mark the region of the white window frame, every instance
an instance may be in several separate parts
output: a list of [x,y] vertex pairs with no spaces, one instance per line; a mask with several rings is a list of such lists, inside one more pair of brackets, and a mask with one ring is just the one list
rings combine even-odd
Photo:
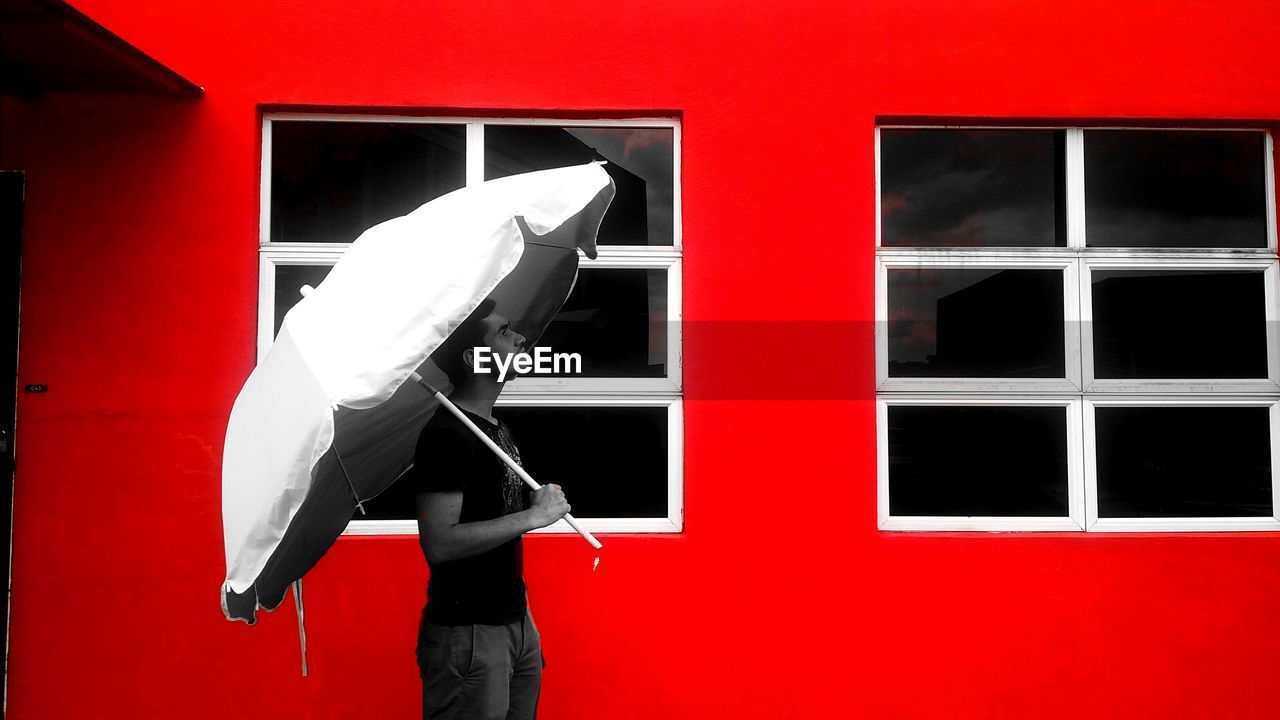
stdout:
[[[879,529],[889,531],[1215,532],[1280,530],[1280,340],[1277,336],[1280,270],[1277,248],[1273,139],[1267,128],[1215,128],[886,125],[875,128],[876,248],[875,313]],[[984,129],[1065,131],[1067,245],[1063,247],[904,248],[881,245],[881,129]],[[1258,132],[1263,133],[1267,244],[1266,248],[1091,248],[1086,246],[1084,134],[1096,130],[1202,130]],[[888,407],[897,405],[977,406],[1060,405],[1068,409],[1068,439],[1069,517],[1045,518],[892,516],[889,511],[888,444],[887,421]],[[1273,518],[1097,518],[1095,408],[1102,406],[1155,406],[1270,407]],[[890,378],[888,374],[888,270],[903,268],[1062,268],[1064,277],[1066,371],[1064,379],[988,378]],[[1263,273],[1268,377],[1259,379],[1101,380],[1094,378],[1092,324],[1092,271],[1114,269],[1259,271]]]
[[[1217,396],[1189,395],[1157,397],[1150,395],[1117,395],[1084,399],[1084,435],[1086,439],[1085,485],[1087,529],[1096,532],[1156,532],[1239,531],[1280,531],[1280,517],[1275,516],[1277,500],[1280,496],[1280,469],[1275,461],[1280,455],[1280,399],[1261,397],[1221,395]],[[1096,407],[1269,407],[1273,517],[1143,518],[1099,518],[1095,435]]]
[[[1082,333],[1082,372],[1087,393],[1204,393],[1221,394],[1258,392],[1280,395],[1280,364],[1275,325],[1277,320],[1277,260],[1272,258],[1201,257],[1171,254],[1156,260],[1149,257],[1115,257],[1082,259],[1079,292],[1083,322]],[[1266,345],[1268,377],[1255,379],[1099,379],[1095,377],[1093,352],[1092,293],[1087,291],[1092,287],[1092,273],[1096,270],[1148,270],[1157,271],[1180,270],[1255,271],[1263,275],[1266,330]]]
[[998,397],[982,394],[953,394],[934,394],[881,396],[877,401],[877,426],[882,429],[887,429],[889,407],[914,406],[1013,407],[1061,407],[1065,409],[1068,452],[1068,515],[1063,517],[1005,516],[894,516],[890,514],[888,464],[888,432],[878,432],[877,444],[878,474],[878,516],[880,530],[901,531],[945,530],[950,531],[1079,531],[1085,529],[1085,507],[1081,406],[1081,397],[1011,395]]
[[[550,378],[531,376],[509,382],[496,405],[514,407],[664,407],[667,412],[667,516],[654,518],[576,518],[589,530],[596,533],[678,533],[683,531],[683,419],[681,319],[682,313],[681,122],[673,118],[604,118],[434,117],[391,115],[273,112],[263,114],[260,195],[259,293],[257,354],[261,362],[275,337],[275,269],[282,265],[334,265],[344,254],[351,243],[309,242],[271,242],[272,122],[352,122],[461,125],[465,127],[465,177],[467,187],[484,181],[484,129],[486,125],[539,125],[559,127],[667,128],[673,131],[673,245],[661,246],[600,245],[594,261],[579,250],[580,269],[640,269],[664,271],[667,283],[667,337],[666,378]],[[417,535],[418,528],[415,520],[352,520],[343,534],[351,535]],[[574,533],[563,520],[534,533]]]
[[876,293],[886,301],[877,304],[876,329],[876,352],[877,386],[880,392],[939,392],[957,389],[957,380],[948,378],[906,377],[890,377],[888,369],[888,274],[890,270],[909,269],[957,269],[970,270],[1005,269],[1059,270],[1061,274],[1064,309],[1064,346],[1066,354],[1065,377],[1061,379],[1047,378],[959,378],[966,391],[977,393],[1006,392],[1078,393],[1082,389],[1080,360],[1081,346],[1079,323],[1067,320],[1078,315],[1077,264],[1073,258],[1046,256],[1004,256],[988,253],[960,256],[953,253],[919,252],[882,252],[877,263]]

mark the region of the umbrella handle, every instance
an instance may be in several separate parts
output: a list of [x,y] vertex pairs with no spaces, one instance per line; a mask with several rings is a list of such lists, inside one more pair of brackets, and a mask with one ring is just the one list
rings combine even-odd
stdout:
[[[453,414],[466,426],[493,452],[531,488],[536,491],[543,486],[532,478],[529,474],[479,428],[454,404],[442,393],[426,383],[418,373],[414,372],[412,376],[414,380],[433,393],[436,400]],[[594,549],[598,550],[602,548],[602,544],[571,515],[567,513],[564,518],[568,524],[586,540]]]

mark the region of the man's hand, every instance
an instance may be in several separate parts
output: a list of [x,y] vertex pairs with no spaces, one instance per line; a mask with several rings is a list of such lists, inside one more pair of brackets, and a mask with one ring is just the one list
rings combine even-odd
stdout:
[[543,486],[533,493],[531,506],[529,512],[535,528],[545,527],[554,523],[568,513],[571,509],[560,487],[554,484],[549,484]]

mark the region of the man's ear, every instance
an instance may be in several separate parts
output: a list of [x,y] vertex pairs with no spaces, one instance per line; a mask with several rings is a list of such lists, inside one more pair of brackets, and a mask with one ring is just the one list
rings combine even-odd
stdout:
[[462,357],[463,361],[468,368],[474,370],[474,348],[466,348],[463,352]]

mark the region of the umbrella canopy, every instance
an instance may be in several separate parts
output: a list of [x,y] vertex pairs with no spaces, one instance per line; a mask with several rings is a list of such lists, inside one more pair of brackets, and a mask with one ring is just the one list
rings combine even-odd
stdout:
[[455,191],[363,233],[316,290],[290,310],[270,351],[247,380],[231,411],[224,450],[223,473],[223,514],[227,575],[222,587],[222,606],[227,619],[254,622],[257,608],[275,609],[289,586],[313,566],[347,526],[358,503],[380,494],[411,466],[417,434],[437,407],[429,392],[410,379],[415,372],[444,384],[444,375],[427,359],[456,325],[489,296],[522,334],[535,340],[567,298],[576,276],[579,247],[594,258],[596,231],[614,193],[612,181],[597,163],[518,175]]

